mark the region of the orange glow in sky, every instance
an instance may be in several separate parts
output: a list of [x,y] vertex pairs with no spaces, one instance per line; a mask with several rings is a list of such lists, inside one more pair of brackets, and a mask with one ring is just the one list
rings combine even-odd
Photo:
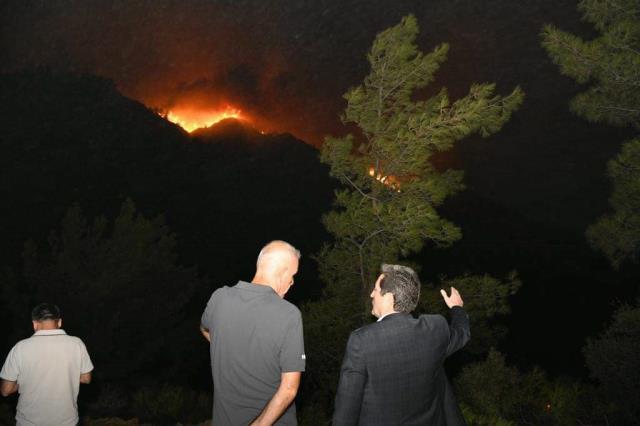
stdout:
[[241,120],[247,120],[240,110],[227,105],[226,108],[221,110],[201,110],[185,108],[178,108],[170,110],[166,113],[166,118],[170,121],[180,126],[188,132],[192,132],[197,129],[211,126],[225,119],[231,118]]

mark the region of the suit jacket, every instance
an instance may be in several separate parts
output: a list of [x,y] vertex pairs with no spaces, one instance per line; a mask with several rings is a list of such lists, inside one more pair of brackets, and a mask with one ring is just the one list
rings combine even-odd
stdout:
[[405,313],[390,314],[380,321],[353,331],[348,341],[336,397],[333,424],[337,426],[350,425],[465,425],[444,371],[443,364],[447,356],[464,346],[470,337],[468,316],[462,308],[455,307],[451,309],[451,326],[442,315],[423,315],[416,319]]

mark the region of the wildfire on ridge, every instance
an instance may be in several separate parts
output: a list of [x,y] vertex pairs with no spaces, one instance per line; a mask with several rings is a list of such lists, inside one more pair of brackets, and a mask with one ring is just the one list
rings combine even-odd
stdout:
[[170,110],[166,113],[165,118],[183,128],[188,132],[192,132],[197,129],[211,126],[223,120],[231,118],[239,120],[247,120],[247,117],[243,115],[241,110],[229,106],[222,110],[208,110],[182,109],[176,109]]

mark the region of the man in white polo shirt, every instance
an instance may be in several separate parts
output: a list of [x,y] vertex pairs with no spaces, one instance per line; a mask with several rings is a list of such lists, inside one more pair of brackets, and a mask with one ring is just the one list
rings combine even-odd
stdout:
[[16,418],[17,426],[76,425],[79,420],[77,406],[77,399],[80,383],[90,384],[93,366],[82,339],[67,335],[61,327],[62,321],[59,308],[55,305],[44,303],[35,307],[32,313],[34,335],[17,343],[10,352],[0,372],[0,392],[4,397],[19,391]]

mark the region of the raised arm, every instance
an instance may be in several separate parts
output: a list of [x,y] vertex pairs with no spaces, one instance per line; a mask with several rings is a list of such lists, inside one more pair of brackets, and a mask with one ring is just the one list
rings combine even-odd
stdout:
[[269,426],[275,423],[286,410],[295,398],[300,384],[301,372],[286,372],[281,374],[281,382],[279,388],[260,414],[251,424],[253,426]]
[[0,394],[5,397],[6,397],[18,391],[19,387],[17,381],[11,381],[3,379],[0,382]]
[[451,295],[447,296],[445,290],[441,290],[441,294],[445,302],[450,309],[451,321],[449,328],[450,332],[450,339],[446,354],[448,356],[460,349],[467,343],[470,338],[470,327],[468,315],[466,313],[463,308],[464,303],[458,291],[453,287],[451,287]]

